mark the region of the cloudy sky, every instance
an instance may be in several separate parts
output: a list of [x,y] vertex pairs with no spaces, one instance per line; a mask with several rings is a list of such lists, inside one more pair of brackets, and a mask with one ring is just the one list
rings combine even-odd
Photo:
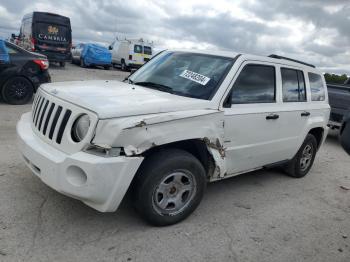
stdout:
[[0,0],[0,37],[7,37],[13,32],[18,33],[22,16],[32,11],[47,11],[69,16],[71,20],[73,37],[74,42],[82,42],[92,41],[110,43],[116,36],[123,37],[142,37],[154,41],[157,46],[165,48],[188,48],[232,50],[238,52],[266,55],[274,53],[300,59],[316,65],[326,72],[350,74],[350,0],[278,0],[170,0],[143,0],[137,1],[127,0],[59,0]]

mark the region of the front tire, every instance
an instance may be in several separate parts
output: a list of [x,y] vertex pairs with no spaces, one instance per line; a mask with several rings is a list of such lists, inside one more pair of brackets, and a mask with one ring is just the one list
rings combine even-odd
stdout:
[[27,79],[23,77],[15,77],[10,79],[3,85],[2,92],[2,96],[5,102],[6,102],[13,105],[21,105],[25,104],[29,102],[33,95],[33,86],[31,82]]
[[60,67],[65,67],[65,62],[59,62]]
[[311,134],[308,134],[299,150],[295,156],[288,164],[285,170],[288,175],[292,177],[299,178],[303,177],[308,174],[313,164],[316,155],[317,149],[317,141],[315,137]]
[[171,225],[180,222],[191,214],[198,206],[203,196],[206,186],[206,177],[204,168],[197,158],[185,151],[176,149],[167,149],[159,152],[150,156],[142,166],[139,171],[136,178],[134,190],[135,205],[138,212],[146,221],[155,226],[162,226]]

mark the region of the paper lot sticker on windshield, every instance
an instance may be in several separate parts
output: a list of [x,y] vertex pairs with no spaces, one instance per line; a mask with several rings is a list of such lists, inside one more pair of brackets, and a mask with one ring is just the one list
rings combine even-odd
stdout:
[[190,80],[200,84],[202,85],[206,85],[210,80],[211,79],[205,76],[188,70],[184,70],[179,76]]

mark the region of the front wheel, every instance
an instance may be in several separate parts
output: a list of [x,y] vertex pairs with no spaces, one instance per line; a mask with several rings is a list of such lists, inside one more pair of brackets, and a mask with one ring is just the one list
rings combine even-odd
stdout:
[[33,95],[33,86],[31,82],[27,79],[23,77],[15,77],[10,79],[3,85],[2,92],[2,96],[5,102],[15,105],[20,105],[25,104],[29,102]]
[[60,67],[65,67],[65,62],[59,62]]
[[313,164],[316,155],[317,149],[317,141],[315,137],[311,134],[308,134],[299,150],[295,156],[288,164],[285,170],[288,175],[292,177],[299,178],[304,177],[310,170]]
[[157,226],[164,226],[177,223],[189,216],[198,206],[203,196],[206,186],[206,180],[205,171],[202,165],[196,157],[186,151],[175,149],[172,149],[159,152],[149,157],[143,165],[137,175],[134,191],[135,204],[137,210],[143,218],[151,224]]

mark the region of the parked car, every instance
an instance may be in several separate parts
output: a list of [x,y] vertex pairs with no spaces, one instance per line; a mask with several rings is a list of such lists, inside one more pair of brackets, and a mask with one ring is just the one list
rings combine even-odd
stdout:
[[112,212],[117,209],[127,190],[131,191],[137,211],[149,222],[158,226],[174,224],[184,219],[194,211],[202,199],[207,183],[268,167],[283,166],[290,176],[298,178],[305,176],[310,171],[316,155],[328,132],[329,107],[326,84],[322,73],[311,65],[277,56],[266,57],[215,51],[179,51],[173,50],[160,53],[123,82],[115,81],[91,81],[47,84],[41,86],[34,102],[32,111],[23,115],[17,125],[19,148],[28,167],[45,183],[59,192],[80,200],[91,207],[102,212]]
[[341,126],[345,116],[347,116],[350,112],[350,83],[348,84],[340,85],[342,84],[329,84],[331,83],[327,84],[329,97],[329,101],[331,108],[331,112],[330,116],[329,125],[332,129],[339,129]]
[[95,44],[85,44],[81,43],[76,46],[76,47],[72,49],[72,63],[75,63],[80,64],[81,67],[96,66],[101,66],[105,68],[107,71],[111,66],[112,68],[112,59],[111,52],[106,48],[102,46]]
[[85,44],[84,43],[81,43],[77,44],[78,45],[72,47],[71,51],[72,55],[72,63],[75,64],[80,64],[81,60],[81,54]]
[[4,101],[10,104],[24,104],[30,101],[40,84],[50,82],[50,76],[48,72],[49,63],[46,57],[40,54],[29,52],[7,41],[0,40],[0,94]]
[[120,40],[116,39],[109,47],[112,53],[112,64],[115,66],[120,66],[123,71],[129,70],[131,68],[137,68],[141,67],[144,63],[148,62],[152,57],[152,43],[145,42],[143,39],[128,39]]
[[23,17],[18,38],[18,45],[27,50],[43,54],[48,57],[50,62],[58,62],[62,68],[65,66],[65,62],[71,60],[71,51],[72,37],[70,19],[67,17],[56,14],[44,12],[33,12]]

